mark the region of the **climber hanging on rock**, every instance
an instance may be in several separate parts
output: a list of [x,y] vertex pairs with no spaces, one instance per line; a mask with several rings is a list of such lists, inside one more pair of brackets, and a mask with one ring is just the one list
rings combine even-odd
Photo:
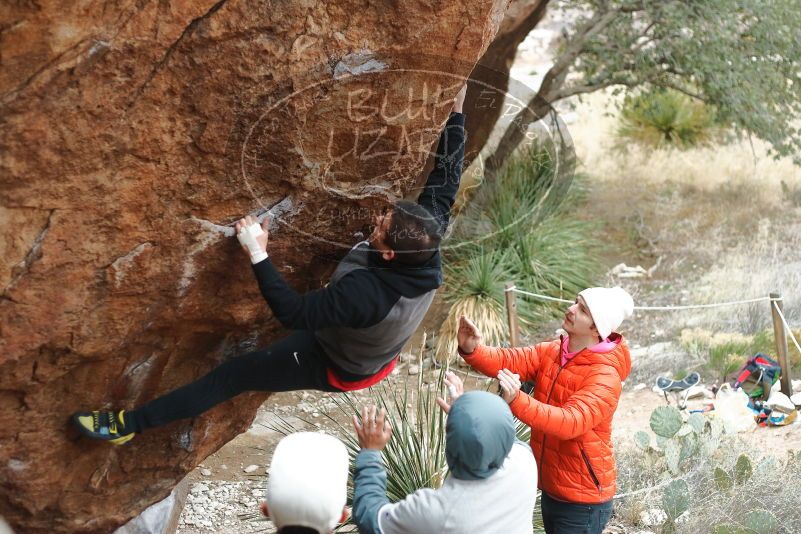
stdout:
[[434,167],[417,202],[397,201],[389,211],[375,218],[375,229],[369,239],[355,245],[339,264],[325,288],[301,294],[291,289],[268,257],[268,220],[259,225],[251,215],[236,223],[237,236],[250,257],[260,289],[275,317],[293,333],[263,349],[226,361],[201,378],[133,410],[104,410],[73,413],[72,420],[84,435],[116,444],[126,443],[137,433],[181,419],[198,416],[218,404],[247,391],[277,392],[310,389],[333,392],[351,391],[366,388],[379,382],[391,372],[401,349],[421,322],[442,282],[442,273],[439,243],[448,225],[450,213],[459,186],[463,163],[465,140],[463,107],[466,85],[456,96],[453,108],[439,140]]

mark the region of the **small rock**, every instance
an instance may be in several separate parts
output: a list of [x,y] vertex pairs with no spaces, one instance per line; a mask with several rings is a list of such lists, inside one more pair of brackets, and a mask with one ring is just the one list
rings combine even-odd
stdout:
[[410,362],[414,362],[418,359],[417,358],[414,354],[406,352],[405,353],[401,353],[399,357],[400,361],[406,363]]
[[791,381],[793,394],[794,393],[801,393],[801,379],[797,380],[793,380]]
[[633,387],[634,392],[635,391],[639,391],[646,388],[648,386],[644,383],[640,383]]
[[661,525],[667,518],[667,514],[661,509],[657,508],[653,508],[648,510],[640,512],[640,523],[646,526],[650,526]]
[[707,390],[705,386],[699,385],[694,385],[696,386],[691,386],[685,394],[687,399],[707,398]]
[[201,469],[201,475],[206,476],[211,476],[212,472],[210,469]]
[[418,365],[416,364],[410,364],[408,368],[408,374],[411,375],[416,375],[420,373],[420,369]]
[[258,470],[260,465],[252,464],[242,469],[246,473],[252,473]]

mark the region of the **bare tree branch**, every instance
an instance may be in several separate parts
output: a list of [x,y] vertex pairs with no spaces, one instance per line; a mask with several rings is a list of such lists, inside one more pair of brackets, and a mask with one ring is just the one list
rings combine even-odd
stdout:
[[587,42],[604,29],[621,13],[617,10],[611,10],[606,12],[599,11],[592,16],[582,27],[578,29],[565,50],[556,60],[543,79],[540,89],[540,94],[548,95],[554,86],[558,87],[560,81],[563,82],[569,67],[573,65],[576,59],[582,52]]

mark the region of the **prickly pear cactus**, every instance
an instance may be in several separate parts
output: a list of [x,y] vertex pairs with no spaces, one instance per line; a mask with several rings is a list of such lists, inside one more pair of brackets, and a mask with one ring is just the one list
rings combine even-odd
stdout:
[[744,521],[746,529],[757,534],[776,534],[779,528],[779,524],[778,520],[774,514],[767,510],[753,510],[747,514]]
[[669,519],[674,521],[682,514],[688,510],[689,506],[689,488],[686,482],[682,479],[678,479],[673,481],[666,487],[662,497],[663,508]]
[[713,530],[713,534],[777,534],[779,527],[779,522],[772,512],[765,510],[755,510],[748,513],[745,517],[744,526],[728,524],[717,525]]
[[753,472],[752,464],[749,457],[745,454],[741,454],[736,461],[734,468],[734,480],[739,485],[743,484],[749,480]]
[[671,440],[667,442],[664,450],[666,463],[671,473],[675,475],[679,474],[679,469],[681,457],[681,446],[677,440]]
[[726,471],[719,467],[716,467],[714,471],[714,477],[715,483],[719,491],[729,491],[733,485],[733,481],[730,475]]
[[643,431],[639,431],[635,433],[634,438],[635,443],[640,449],[644,450],[648,450],[650,446],[650,435]]
[[712,534],[754,534],[741,527],[735,525],[727,524],[722,524],[714,527]]
[[693,457],[699,448],[699,441],[696,434],[692,433],[680,440],[681,445],[680,452],[680,464],[687,460]]
[[650,419],[650,426],[654,433],[665,438],[672,438],[681,428],[683,423],[680,412],[677,408],[670,406],[662,406],[655,409],[652,413]]
[[687,423],[697,435],[702,434],[706,426],[706,419],[702,414],[698,413],[694,413],[689,416]]

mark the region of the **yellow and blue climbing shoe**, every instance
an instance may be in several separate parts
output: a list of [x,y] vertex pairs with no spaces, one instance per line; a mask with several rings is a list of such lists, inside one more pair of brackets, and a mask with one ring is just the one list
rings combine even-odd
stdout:
[[72,420],[83,435],[93,439],[108,441],[116,445],[120,445],[127,442],[134,437],[135,433],[125,431],[124,412],[122,409],[116,415],[114,411],[104,410],[105,411],[77,412],[72,415]]

